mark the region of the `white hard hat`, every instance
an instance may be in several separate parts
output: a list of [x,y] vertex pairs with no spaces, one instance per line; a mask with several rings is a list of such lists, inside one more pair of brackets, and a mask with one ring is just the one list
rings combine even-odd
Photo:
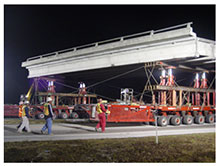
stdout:
[[26,100],[24,103],[25,104],[29,104],[29,101]]
[[52,101],[52,99],[53,98],[49,97],[47,98],[47,102]]

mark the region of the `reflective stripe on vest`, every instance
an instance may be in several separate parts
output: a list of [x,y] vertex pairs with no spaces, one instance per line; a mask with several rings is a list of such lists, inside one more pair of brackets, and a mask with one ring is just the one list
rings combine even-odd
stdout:
[[23,105],[19,105],[19,112],[18,116],[21,117],[22,117],[22,111]]
[[96,110],[99,114],[102,113],[101,105],[102,104],[98,103],[96,109]]
[[49,114],[49,108],[48,110],[49,103],[45,103],[44,106],[44,115],[48,116]]
[[28,106],[24,105],[23,104],[22,111],[22,117],[26,116],[25,108]]

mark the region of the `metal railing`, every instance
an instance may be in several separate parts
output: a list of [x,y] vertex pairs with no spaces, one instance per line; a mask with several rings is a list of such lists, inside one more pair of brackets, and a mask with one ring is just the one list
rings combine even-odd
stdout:
[[173,30],[184,27],[191,27],[192,22],[188,22],[190,23],[186,23],[170,27],[157,30],[152,30],[144,32],[124,36],[111,39],[98,42],[88,44],[80,46],[78,46],[71,48],[58,51],[50,53],[40,55],[33,57],[27,59],[27,61],[30,61],[47,57],[56,56],[63,53],[70,52],[75,52],[75,51],[87,48],[93,47],[97,47],[97,46],[111,43],[116,42],[123,41],[125,40],[134,38],[149,35],[153,35],[159,33],[165,32],[171,30]]

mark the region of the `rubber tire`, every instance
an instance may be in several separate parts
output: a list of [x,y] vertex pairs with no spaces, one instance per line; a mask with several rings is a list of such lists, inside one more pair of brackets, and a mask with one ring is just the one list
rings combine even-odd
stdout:
[[193,123],[193,117],[191,115],[187,115],[183,117],[183,123],[187,125],[192,125]]
[[205,122],[208,123],[214,123],[215,119],[214,115],[212,114],[208,114],[205,118]]
[[203,124],[205,121],[205,119],[203,115],[199,115],[195,117],[195,123],[198,124]]
[[63,119],[67,119],[68,118],[68,114],[64,112],[63,111],[60,115],[60,118]]
[[174,115],[169,115],[167,116],[168,124],[169,126],[171,123],[171,119],[173,116]]
[[164,127],[168,125],[168,120],[166,116],[160,116],[158,119],[157,124],[158,122],[158,126],[160,126]]
[[45,117],[44,113],[38,113],[37,115],[37,119],[44,119]]
[[179,126],[181,123],[181,117],[176,115],[172,117],[171,120],[171,124],[175,126]]
[[78,113],[74,112],[72,112],[71,117],[74,119],[78,119],[79,117]]

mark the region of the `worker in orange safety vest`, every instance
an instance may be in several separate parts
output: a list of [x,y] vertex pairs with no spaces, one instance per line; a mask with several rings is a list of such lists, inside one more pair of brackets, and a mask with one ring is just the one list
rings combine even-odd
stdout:
[[95,128],[95,132],[96,131],[101,127],[102,132],[105,132],[106,122],[106,118],[105,113],[106,113],[108,112],[109,114],[109,111],[105,109],[104,105],[102,104],[102,100],[100,97],[98,100],[98,103],[96,107],[96,112],[97,110],[99,122]]
[[[19,103],[19,109],[18,116],[21,120],[18,126],[17,125],[17,129],[21,126],[22,122],[22,109],[24,105],[24,101],[22,99]],[[23,130],[24,131],[26,131],[25,127]]]
[[22,133],[22,131],[25,127],[27,131],[27,132],[31,132],[31,130],[29,126],[29,122],[28,118],[30,118],[29,111],[30,107],[29,109],[29,101],[25,101],[23,106],[22,109],[22,116],[21,114],[22,119],[22,123],[18,129],[18,132],[21,133]]
[[22,108],[24,103],[25,102],[21,101],[19,103],[19,114],[18,115],[20,119],[22,116]]

